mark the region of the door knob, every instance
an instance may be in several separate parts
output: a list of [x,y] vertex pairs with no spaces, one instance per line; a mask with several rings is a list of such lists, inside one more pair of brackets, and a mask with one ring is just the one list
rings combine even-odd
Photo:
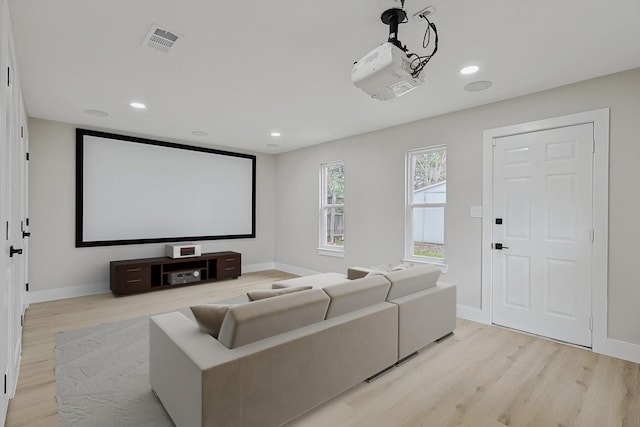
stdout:
[[14,254],[21,254],[23,253],[23,249],[16,249],[12,246],[10,246],[10,257],[13,257]]

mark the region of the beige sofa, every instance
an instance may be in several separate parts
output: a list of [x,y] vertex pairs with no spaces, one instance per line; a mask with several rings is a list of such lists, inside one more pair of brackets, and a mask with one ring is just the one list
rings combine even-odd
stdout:
[[[230,307],[224,317],[217,339],[201,331],[196,323],[178,312],[154,316],[150,319],[150,380],[152,388],[177,426],[280,426],[394,364],[429,339],[433,340],[452,331],[455,326],[455,287],[447,287],[445,291],[417,286],[421,275],[416,273],[374,275],[351,280],[346,277],[310,276],[305,278],[321,285],[315,288]],[[296,284],[279,282],[273,286],[283,288]],[[417,322],[423,325],[409,327],[401,323]],[[431,335],[440,333],[444,328],[448,331],[432,339]],[[453,312],[453,326],[449,318]],[[430,330],[427,335],[420,329]]]

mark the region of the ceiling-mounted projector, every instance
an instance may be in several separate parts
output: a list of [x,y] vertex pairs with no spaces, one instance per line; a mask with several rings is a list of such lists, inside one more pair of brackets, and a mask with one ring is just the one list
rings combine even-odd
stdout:
[[[435,37],[435,46],[433,52],[429,55],[420,56],[414,53],[408,53],[406,47],[397,39],[398,24],[407,22],[407,16],[404,10],[399,8],[393,8],[385,11],[381,17],[382,22],[389,26],[389,37],[387,41],[371,51],[359,60],[355,62],[351,72],[352,81],[356,87],[360,88],[374,99],[381,100],[389,100],[405,94],[417,88],[425,82],[423,69],[426,64],[437,51],[438,37],[435,25],[428,20],[426,12],[429,8],[423,10],[424,14],[416,14],[417,18],[425,19],[428,25],[425,35],[425,40],[430,40],[430,31],[433,30]],[[428,42],[422,46],[427,48]]]
[[412,76],[411,61],[405,52],[389,41],[374,49],[354,64],[351,75],[354,85],[362,90],[373,98],[379,100],[388,100],[402,95],[420,86],[425,81],[424,74],[420,73],[416,78]]

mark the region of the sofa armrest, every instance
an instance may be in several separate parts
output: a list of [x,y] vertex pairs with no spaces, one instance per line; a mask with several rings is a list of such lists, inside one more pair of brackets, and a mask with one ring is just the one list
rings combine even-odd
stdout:
[[399,360],[422,348],[453,331],[456,326],[456,316],[457,306],[455,285],[439,282],[435,287],[391,300],[390,302],[398,305],[399,311]]
[[349,267],[347,273],[347,278],[350,280],[354,280],[366,277],[368,273],[372,271],[370,268],[356,267]]
[[[200,331],[196,323],[177,312],[173,312],[156,316],[150,317],[150,382],[152,388],[164,406],[176,425],[188,427],[208,425],[207,414],[216,413],[217,420],[225,420],[225,425],[240,425],[241,418],[240,395],[240,362],[237,354],[220,343],[212,337]],[[217,379],[212,382],[211,377]]]

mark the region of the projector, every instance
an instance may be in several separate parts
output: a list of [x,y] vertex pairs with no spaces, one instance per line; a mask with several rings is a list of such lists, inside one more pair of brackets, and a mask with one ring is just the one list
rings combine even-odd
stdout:
[[373,98],[379,100],[388,100],[398,97],[415,89],[425,82],[424,74],[420,73],[417,78],[412,77],[411,61],[403,50],[390,42],[386,42],[374,49],[354,64],[351,74],[352,81],[355,85]]

